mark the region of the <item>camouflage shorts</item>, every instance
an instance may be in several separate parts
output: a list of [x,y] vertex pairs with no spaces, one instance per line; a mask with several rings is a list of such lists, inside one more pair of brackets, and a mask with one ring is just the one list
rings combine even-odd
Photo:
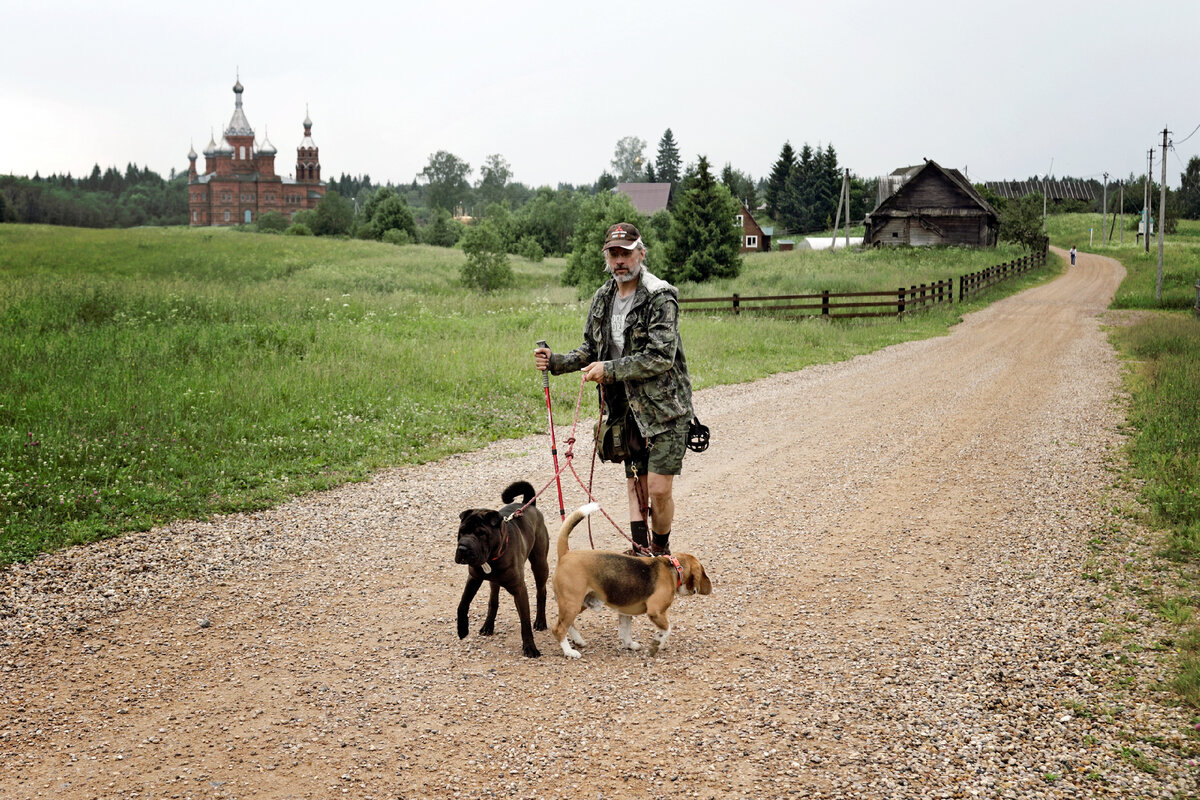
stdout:
[[681,474],[683,458],[687,450],[687,445],[690,417],[684,416],[673,422],[673,427],[660,434],[650,437],[648,444],[640,456],[624,463],[626,477],[631,478],[637,475],[652,473],[664,475],[677,475]]

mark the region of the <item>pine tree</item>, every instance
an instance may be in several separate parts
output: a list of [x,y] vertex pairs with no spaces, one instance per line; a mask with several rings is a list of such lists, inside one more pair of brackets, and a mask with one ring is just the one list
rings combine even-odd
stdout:
[[726,187],[713,179],[706,157],[700,156],[693,185],[680,199],[673,213],[667,252],[669,265],[664,277],[673,282],[691,281],[698,282],[714,278],[729,278],[738,276],[741,266],[741,231],[734,219],[741,209]]
[[[819,201],[821,207],[818,215],[823,219],[828,217],[828,223],[822,223],[822,229],[832,227],[837,214],[842,185],[842,171],[838,164],[837,155],[833,146],[829,143],[823,151],[819,151],[820,176]],[[848,212],[843,208],[844,213]]]
[[678,185],[681,178],[680,170],[681,166],[680,154],[671,129],[667,128],[662,136],[658,145],[656,160],[658,178],[660,182],[668,182],[674,185]]
[[789,178],[796,165],[795,154],[789,142],[785,142],[778,159],[774,166],[766,188],[765,199],[768,216],[781,222],[783,221],[780,215],[780,203]]

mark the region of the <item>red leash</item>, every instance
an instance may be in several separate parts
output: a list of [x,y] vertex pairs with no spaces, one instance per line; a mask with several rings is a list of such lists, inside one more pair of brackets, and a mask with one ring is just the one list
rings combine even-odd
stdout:
[[[547,490],[552,483],[557,484],[559,497],[560,516],[565,520],[565,506],[563,500],[560,477],[563,470],[569,468],[590,502],[596,503],[601,514],[610,522],[620,535],[633,544],[636,551],[638,547],[603,508],[592,494],[592,480],[594,473],[597,451],[595,441],[593,446],[591,474],[586,485],[576,471],[573,463],[576,434],[580,420],[583,390],[587,379],[581,380],[572,430],[567,442],[567,448],[564,454],[565,466],[559,466],[549,389],[549,370],[543,372],[543,381],[549,420],[551,440],[551,449],[554,466],[554,475],[534,496],[513,513],[510,517],[520,516],[522,512]],[[589,515],[589,542],[595,550],[592,538]],[[600,387],[601,395],[601,418],[603,413],[603,387]],[[544,341],[538,341],[539,347],[548,347]]]
[[[559,477],[561,471],[558,464],[557,448],[555,434],[555,429],[553,421],[549,379],[549,368],[543,372],[543,382],[551,440],[551,450],[555,471],[554,479],[557,484],[560,516],[560,521],[565,521],[565,510],[561,485]],[[540,348],[549,349],[548,343],[544,340],[539,340],[536,345]]]

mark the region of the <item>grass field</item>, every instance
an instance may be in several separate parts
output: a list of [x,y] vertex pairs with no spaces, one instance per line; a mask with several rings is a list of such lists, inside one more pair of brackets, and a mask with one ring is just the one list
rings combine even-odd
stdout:
[[1154,300],[1157,275],[1157,245],[1152,241],[1149,257],[1127,230],[1125,244],[1099,245],[1098,234],[1090,249],[1087,245],[1087,228],[1099,229],[1100,216],[1079,214],[1050,218],[1049,232],[1055,244],[1108,255],[1121,261],[1129,272],[1117,294],[1113,307],[1146,310],[1132,325],[1111,328],[1111,338],[1128,363],[1127,383],[1130,393],[1129,421],[1133,433],[1128,450],[1129,463],[1139,484],[1145,523],[1163,532],[1160,559],[1135,589],[1146,598],[1147,605],[1178,628],[1179,670],[1173,686],[1193,707],[1200,708],[1200,519],[1200,321],[1190,312],[1200,276],[1200,222],[1181,220],[1177,234],[1167,237],[1164,247],[1163,294],[1161,303]]
[[[1120,229],[1113,233],[1114,243],[1102,245],[1100,233],[1101,218],[1099,214],[1069,214],[1049,217],[1047,227],[1053,243],[1068,249],[1074,244],[1081,250],[1118,258],[1126,267],[1129,274],[1118,290],[1112,307],[1123,309],[1190,309],[1196,300],[1195,285],[1200,278],[1200,223],[1181,219],[1176,233],[1165,237],[1161,301],[1156,300],[1158,250],[1157,240],[1152,238],[1149,253],[1145,253],[1145,245],[1136,241],[1137,218],[1126,215],[1125,222],[1133,228],[1125,230],[1125,243],[1119,242]],[[1093,242],[1089,245],[1089,228],[1094,230]]]
[[[544,431],[545,415],[540,376],[532,367],[533,342],[543,337],[559,350],[578,346],[587,299],[558,284],[562,260],[533,263],[513,258],[517,288],[484,296],[460,288],[461,252],[431,247],[186,229],[91,230],[5,225],[0,226],[0,353],[0,566],[53,549],[181,518],[263,507],[295,494],[364,478],[382,467],[423,462],[504,438]],[[971,305],[893,319],[838,322],[685,315],[681,327],[696,388],[745,380],[847,358],[901,341],[944,334]],[[971,271],[1014,257],[1016,251],[943,250],[765,254],[748,257],[743,277],[725,285],[681,286],[685,294],[737,291],[743,294],[910,285]],[[553,382],[556,420],[574,410],[579,384],[562,378]]]

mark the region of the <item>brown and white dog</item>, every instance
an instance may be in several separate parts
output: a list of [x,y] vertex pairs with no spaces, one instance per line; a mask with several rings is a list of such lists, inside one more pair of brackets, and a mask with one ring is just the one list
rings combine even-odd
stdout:
[[586,516],[600,507],[592,502],[573,512],[564,522],[559,534],[557,550],[558,560],[553,582],[559,613],[553,632],[567,658],[581,658],[581,653],[570,645],[584,646],[586,642],[573,625],[576,616],[585,608],[597,610],[606,605],[619,613],[619,639],[625,648],[636,651],[641,646],[632,638],[631,625],[633,615],[646,614],[657,628],[649,653],[654,656],[666,644],[671,630],[667,612],[676,595],[711,594],[712,585],[701,563],[692,555],[681,553],[676,556],[638,557],[610,551],[580,550],[570,551],[568,542],[571,531]]

